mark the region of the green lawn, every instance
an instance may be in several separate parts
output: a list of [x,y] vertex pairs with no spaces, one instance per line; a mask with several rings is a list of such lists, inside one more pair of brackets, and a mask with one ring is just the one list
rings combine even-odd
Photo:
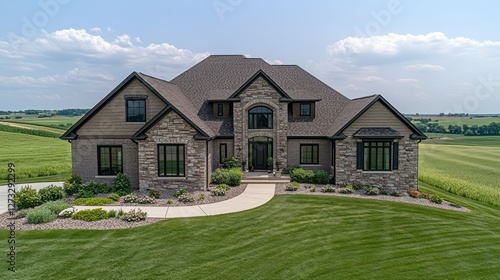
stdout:
[[4,121],[14,122],[18,123],[49,127],[57,128],[63,130],[63,132],[73,124],[77,122],[81,117],[81,116],[74,117],[56,116],[57,117],[45,118],[35,118],[37,117],[30,118],[3,120]]
[[[16,166],[16,175],[18,183],[41,181],[57,179],[61,179],[65,176],[69,175],[71,171],[71,151],[70,144],[66,141],[55,138],[45,137],[0,131],[0,166],[0,184],[4,185],[7,181],[7,164],[12,161]],[[45,176],[51,176],[51,178],[42,178]],[[59,175],[55,179],[53,175]]]
[[[443,193],[443,196],[471,208],[473,212],[465,213],[393,202],[337,197],[294,195],[277,196],[264,206],[245,212],[210,217],[171,219],[149,226],[132,229],[102,231],[82,230],[17,231],[17,272],[13,274],[7,271],[5,261],[0,272],[1,279],[112,279],[498,279],[500,252],[500,209],[482,204],[468,199]],[[7,231],[1,230],[0,239],[7,240]],[[432,192],[434,188],[426,186],[426,190]]]

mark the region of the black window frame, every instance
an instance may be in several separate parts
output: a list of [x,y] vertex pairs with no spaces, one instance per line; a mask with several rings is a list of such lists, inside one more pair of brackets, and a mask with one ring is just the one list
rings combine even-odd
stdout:
[[[186,177],[186,149],[185,144],[157,144],[157,151],[158,152],[157,159],[157,163],[158,177]],[[167,157],[167,147],[175,147],[176,155],[175,163],[175,167],[176,171],[175,174],[171,174],[171,172],[167,172],[168,168]],[[163,170],[161,170],[161,159],[162,155],[165,162]],[[182,153],[182,160],[183,158],[182,165],[179,157]],[[182,151],[180,151],[179,147],[182,147]],[[164,148],[162,152],[160,148]]]
[[[319,144],[300,144],[300,164],[319,164]],[[304,154],[303,149],[310,147],[311,149],[310,154],[311,152],[311,155],[310,160],[305,160],[308,158],[304,158],[303,155]],[[316,152],[316,160],[314,160],[314,155]]]
[[[311,116],[312,114],[312,104],[310,103],[300,103],[299,110],[300,117],[301,116]],[[308,113],[303,113],[303,106],[307,106],[308,110],[307,108]]]
[[[126,99],[126,122],[146,122],[146,99],[144,98],[128,98],[130,99]],[[133,103],[138,102],[142,102],[143,106],[136,107],[132,106],[132,110],[143,110],[143,118],[139,119],[132,119],[132,115],[130,114],[131,104],[130,105],[131,101]],[[138,115],[136,114],[137,115],[133,115],[134,116]]]
[[[362,145],[363,149],[362,164],[362,171],[392,171],[393,157],[393,148],[392,150],[393,140],[364,140]],[[381,157],[381,161],[379,160],[379,156]],[[375,157],[375,159],[372,158]]]
[[[99,176],[115,176],[119,173],[123,173],[123,147],[120,145],[98,145],[97,148],[97,156],[98,162],[97,167]],[[108,157],[109,165],[109,172],[103,172],[102,160],[101,157],[102,153],[101,149],[109,149],[108,154],[109,152],[109,159]],[[119,170],[113,170],[114,165],[113,163],[113,148],[119,148],[120,156],[119,155],[120,161],[119,165],[114,164],[119,167]]]
[[[273,110],[265,106],[257,106],[248,110],[248,128],[251,129],[273,129]],[[265,109],[265,112],[257,112],[260,111],[264,111],[261,109]]]
[[222,117],[220,116],[224,116],[224,108],[223,110],[224,104],[220,103],[218,103],[217,106],[217,116]]
[[[219,146],[219,163],[222,164],[223,164],[226,159],[228,158],[227,149],[227,143],[220,143]],[[223,155],[223,151],[224,153],[224,158]]]

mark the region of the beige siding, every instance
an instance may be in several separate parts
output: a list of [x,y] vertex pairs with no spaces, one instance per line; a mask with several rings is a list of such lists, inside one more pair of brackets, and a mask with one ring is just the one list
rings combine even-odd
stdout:
[[124,98],[125,95],[147,95],[146,104],[146,122],[150,120],[166,106],[160,99],[140,82],[138,80],[134,79],[117,94],[87,122],[77,131],[77,135],[88,136],[97,136],[110,135],[131,136],[146,123],[126,122],[126,101]]
[[344,134],[347,136],[351,136],[355,133],[361,128],[366,127],[389,127],[397,131],[402,135],[406,137],[412,134],[412,131],[395,115],[379,101],[374,104],[362,115],[352,124],[346,129],[345,128]]
[[[332,145],[330,140],[326,139],[288,139],[287,147],[288,149],[288,156],[287,165],[288,167],[299,166],[303,167],[305,169],[319,169],[324,170],[331,173],[332,169],[331,167],[332,159]],[[319,152],[319,164],[300,164],[300,144],[318,144]]]

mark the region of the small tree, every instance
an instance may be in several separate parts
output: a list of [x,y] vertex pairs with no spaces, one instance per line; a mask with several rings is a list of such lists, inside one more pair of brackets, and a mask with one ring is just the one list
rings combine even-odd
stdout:
[[132,192],[130,179],[127,175],[122,173],[118,173],[112,184],[112,192],[116,193],[122,196],[129,194]]

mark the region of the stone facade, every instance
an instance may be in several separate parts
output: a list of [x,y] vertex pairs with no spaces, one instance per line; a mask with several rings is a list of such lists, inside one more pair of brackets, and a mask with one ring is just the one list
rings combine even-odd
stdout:
[[335,141],[336,148],[335,155],[336,166],[335,173],[336,183],[340,185],[359,183],[366,185],[384,186],[393,191],[405,191],[410,188],[417,188],[418,184],[418,140],[412,140],[407,137],[394,140],[399,142],[399,166],[397,170],[385,171],[364,171],[356,168],[357,158],[357,153],[356,149],[357,143],[361,139],[356,139],[350,136],[345,139]]
[[138,166],[137,149],[137,144],[130,139],[122,139],[94,138],[90,139],[83,136],[71,141],[72,157],[72,172],[81,176],[84,181],[95,181],[101,183],[111,184],[115,176],[98,176],[98,157],[97,146],[122,146],[123,168],[123,173],[129,176],[130,178],[133,190],[139,188],[139,180],[137,166]]
[[[138,142],[138,161],[140,189],[160,188],[171,189],[177,189],[182,188],[190,190],[202,190],[206,188],[207,177],[209,173],[210,164],[207,164],[207,141],[193,139],[197,132],[189,123],[173,111],[170,111],[147,132],[147,138]],[[185,145],[185,177],[158,177],[158,144],[181,144]],[[208,155],[209,160],[212,155]]]
[[[239,95],[240,102],[235,102],[233,106],[234,132],[234,155],[241,160],[245,160],[249,165],[248,154],[248,139],[258,136],[263,136],[273,138],[273,148],[272,155],[274,162],[279,161],[282,166],[287,166],[287,144],[288,122],[288,112],[287,103],[280,101],[281,96],[264,78],[259,77]],[[256,106],[265,106],[273,111],[273,129],[248,129],[248,111]]]

